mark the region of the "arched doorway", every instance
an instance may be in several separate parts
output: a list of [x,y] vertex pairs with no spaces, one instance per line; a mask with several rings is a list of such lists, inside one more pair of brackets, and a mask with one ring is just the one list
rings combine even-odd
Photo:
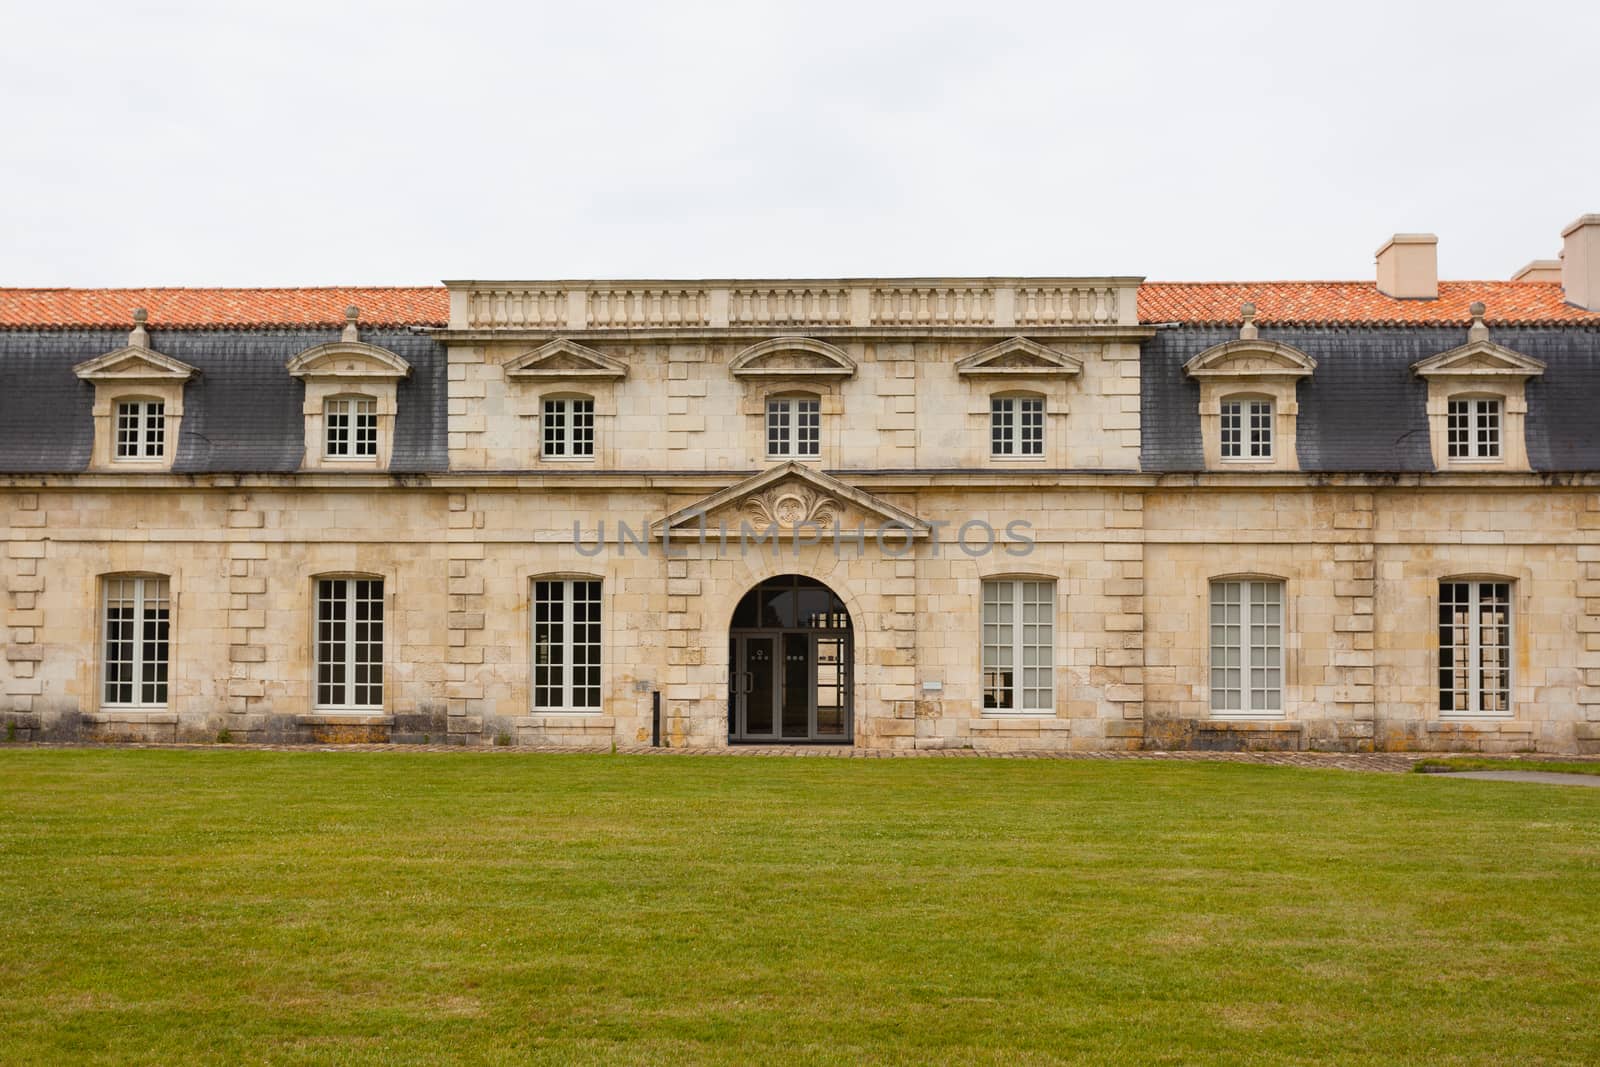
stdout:
[[739,602],[730,624],[729,743],[850,743],[853,736],[853,636],[851,618],[842,600],[823,583],[801,575],[783,575],[766,580],[749,591]]

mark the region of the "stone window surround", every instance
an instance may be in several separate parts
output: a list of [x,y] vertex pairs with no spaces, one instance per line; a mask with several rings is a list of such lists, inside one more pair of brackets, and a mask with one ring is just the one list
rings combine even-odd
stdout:
[[[525,595],[521,599],[522,631],[527,642],[526,661],[525,698],[521,702],[531,716],[548,719],[590,719],[606,715],[605,703],[613,678],[613,659],[608,620],[612,618],[613,583],[603,573],[575,570],[535,571],[530,569],[519,575]],[[534,703],[535,656],[534,625],[534,584],[538,581],[594,581],[600,583],[601,636],[600,641],[600,677],[601,705],[595,708],[540,709]]]
[[[1064,422],[1070,413],[1070,393],[1081,376],[1083,364],[1079,358],[1019,336],[986,347],[955,361],[954,371],[965,388],[968,439],[974,442],[973,459],[977,464],[1060,467],[1070,466]],[[1041,398],[1044,402],[1044,446],[1040,455],[995,455],[991,447],[991,424],[992,400],[1007,397]]]
[[[1429,620],[1432,630],[1430,686],[1435,695],[1426,716],[1438,722],[1455,723],[1495,723],[1515,720],[1517,716],[1519,674],[1517,670],[1519,629],[1518,622],[1526,609],[1519,592],[1528,585],[1514,574],[1474,571],[1472,572],[1440,575],[1433,580]],[[1509,697],[1506,710],[1493,712],[1447,711],[1437,706],[1442,653],[1438,636],[1442,585],[1457,583],[1495,582],[1509,584],[1508,646],[1510,651],[1506,671]],[[1469,629],[1477,624],[1469,621]]]
[[[1065,710],[1060,691],[1067,652],[1066,599],[1063,590],[1065,583],[1060,575],[1041,572],[999,571],[979,575],[975,599],[975,609],[977,654],[973,660],[975,705],[981,718],[1019,719],[1060,717]],[[1051,585],[1054,608],[1052,619],[1051,707],[1047,709],[991,709],[983,706],[984,680],[983,588],[990,583],[1041,582]],[[1021,663],[1013,663],[1020,677]],[[1013,687],[1020,690],[1022,685],[1018,681]],[[1020,619],[1014,625],[1021,627]]]
[[[1223,722],[1268,722],[1288,720],[1291,671],[1290,614],[1289,581],[1284,577],[1260,573],[1235,573],[1210,577],[1205,581],[1203,618],[1205,631],[1202,647],[1205,653],[1206,667],[1205,701],[1207,720]],[[1250,584],[1276,584],[1279,588],[1278,649],[1279,653],[1278,680],[1279,704],[1277,709],[1253,710],[1247,706],[1240,709],[1213,709],[1213,673],[1215,666],[1211,661],[1211,611],[1214,592],[1218,584],[1239,583],[1247,589]],[[1240,643],[1241,703],[1248,705],[1251,686],[1249,657],[1251,624],[1249,620],[1247,592],[1241,595],[1241,639]]]
[[[1428,382],[1427,412],[1433,461],[1436,470],[1467,471],[1522,472],[1530,470],[1526,449],[1525,426],[1527,407],[1525,391],[1527,379],[1543,375],[1546,364],[1491,342],[1484,320],[1485,304],[1476,301],[1469,309],[1473,317],[1466,344],[1412,364],[1413,373]],[[1499,458],[1451,458],[1448,454],[1448,405],[1451,400],[1496,399],[1501,400],[1500,453]]]
[[[1312,374],[1317,364],[1311,357],[1287,345],[1256,337],[1252,309],[1247,307],[1246,323],[1240,339],[1211,347],[1186,362],[1184,371],[1200,385],[1199,411],[1205,464],[1208,470],[1298,471],[1297,442],[1297,388],[1299,380]],[[1270,459],[1236,458],[1223,459],[1221,452],[1221,405],[1225,400],[1267,398],[1273,402],[1273,455]]]
[[[145,327],[143,310],[135,312],[135,323],[128,346],[74,366],[76,377],[92,383],[96,392],[92,408],[94,432],[89,470],[129,472],[171,470],[178,447],[184,410],[184,385],[198,373],[193,367],[149,349]],[[158,457],[116,458],[116,419],[118,403],[136,401],[160,401],[164,406],[163,454]]]
[[[393,714],[396,687],[393,675],[395,639],[396,595],[394,577],[388,573],[357,570],[322,571],[309,575],[303,586],[306,595],[305,616],[308,623],[306,708],[308,717],[341,721],[382,718]],[[356,707],[322,706],[317,705],[318,640],[318,586],[322,580],[375,580],[383,583],[383,605],[382,680],[383,700],[381,707]]]
[[[177,572],[165,573],[143,569],[105,571],[96,575],[93,585],[96,648],[87,662],[92,665],[93,675],[92,691],[95,695],[92,705],[100,714],[114,714],[122,721],[142,721],[142,716],[163,716],[169,714],[179,673],[176,668],[180,650],[179,607],[180,576]],[[168,685],[167,702],[161,705],[132,704],[128,705],[110,705],[104,700],[106,633],[105,602],[108,580],[135,579],[159,579],[167,582],[168,623],[167,640]]]
[[[304,382],[303,414],[305,421],[302,470],[387,470],[392,456],[398,381],[410,375],[410,364],[394,353],[353,339],[354,327],[348,326],[343,340],[315,346],[289,360],[287,371]],[[377,454],[373,456],[326,456],[326,401],[347,398],[369,399],[375,402],[377,421]]]
[[[1451,377],[1429,377],[1427,410],[1434,465],[1439,471],[1528,471],[1530,467],[1526,450],[1525,429],[1527,406],[1525,395],[1525,380],[1462,379]],[[1453,400],[1477,400],[1482,399],[1500,400],[1500,456],[1495,458],[1465,457],[1452,458],[1448,454],[1448,403]]]
[[[529,468],[578,464],[611,465],[610,429],[617,415],[618,393],[628,376],[627,362],[566,338],[557,338],[531,351],[522,352],[501,364],[501,373],[506,384],[510,410],[530,424],[525,462]],[[558,399],[588,399],[594,403],[594,454],[587,456],[545,456],[543,446],[543,401]],[[452,418],[470,414],[465,401],[454,397],[449,401]]]
[[[833,466],[833,459],[840,454],[843,405],[842,389],[837,382],[818,379],[772,379],[749,383],[745,391],[744,406],[748,433],[751,441],[750,454],[752,465],[763,467],[775,462],[795,461],[822,467]],[[767,451],[767,401],[784,398],[815,398],[819,403],[819,452],[816,456],[773,455]]]
[[[595,464],[601,450],[600,431],[601,409],[600,403],[596,396],[587,392],[557,388],[538,394],[534,417],[534,432],[538,447],[538,455],[541,461],[559,464]],[[565,412],[566,429],[563,440],[569,451],[559,454],[551,454],[545,451],[545,407],[548,402],[569,402]],[[577,454],[571,451],[573,423],[573,413],[570,403],[574,401],[588,401],[591,405],[591,451],[586,454]]]

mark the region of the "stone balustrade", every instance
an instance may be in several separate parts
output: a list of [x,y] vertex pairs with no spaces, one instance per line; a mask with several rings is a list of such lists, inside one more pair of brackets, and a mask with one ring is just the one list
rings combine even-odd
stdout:
[[702,282],[635,281],[511,282],[449,281],[451,330],[590,330],[855,327],[860,328],[1067,327],[1137,325],[1137,277],[1098,278],[805,280]]

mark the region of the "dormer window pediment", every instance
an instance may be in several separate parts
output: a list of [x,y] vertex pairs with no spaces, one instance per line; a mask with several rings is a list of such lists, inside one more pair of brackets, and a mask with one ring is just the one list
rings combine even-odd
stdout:
[[1196,355],[1185,364],[1185,372],[1191,377],[1198,379],[1252,378],[1294,379],[1310,376],[1316,369],[1316,361],[1308,355],[1288,345],[1258,338],[1236,340],[1215,346]]
[[100,383],[165,381],[184,382],[199,374],[197,369],[181,361],[146,348],[130,345],[76,365],[73,372],[79,379]]
[[1487,378],[1508,381],[1524,381],[1528,378],[1542,375],[1547,367],[1542,361],[1528,357],[1487,340],[1480,340],[1417,362],[1412,367],[1413,372],[1420,378],[1456,377],[1479,379]]
[[744,350],[734,357],[729,366],[732,376],[744,379],[775,378],[839,379],[851,378],[856,374],[857,364],[845,351],[829,343],[805,337],[780,337],[759,343]]
[[567,339],[561,337],[506,363],[504,370],[505,376],[511,380],[578,379],[622,380],[627,377],[628,365],[623,361]]
[[955,368],[959,376],[972,378],[983,377],[1073,377],[1081,374],[1083,367],[1082,361],[1070,355],[1023,337],[1014,337],[978,351],[956,361]]
[[315,346],[301,353],[289,361],[286,368],[293,377],[302,378],[383,381],[399,381],[412,373],[409,363],[398,355],[380,347],[357,341],[337,341]]

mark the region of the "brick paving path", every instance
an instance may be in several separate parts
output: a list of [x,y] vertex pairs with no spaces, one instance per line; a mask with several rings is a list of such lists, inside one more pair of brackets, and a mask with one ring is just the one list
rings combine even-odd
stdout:
[[[1072,752],[1046,751],[984,752],[967,749],[871,749],[848,746],[748,746],[665,748],[635,745],[618,746],[615,754],[661,756],[790,757],[866,759],[935,758],[1184,762],[1224,762],[1395,773],[1409,771],[1414,763],[1431,755],[1426,753],[1370,753],[1147,751]],[[603,755],[609,750],[555,746],[471,746],[428,744],[187,744],[111,743],[86,745],[29,744],[16,746],[35,748],[132,748],[139,749],[337,752],[419,752],[508,755],[539,753]]]

